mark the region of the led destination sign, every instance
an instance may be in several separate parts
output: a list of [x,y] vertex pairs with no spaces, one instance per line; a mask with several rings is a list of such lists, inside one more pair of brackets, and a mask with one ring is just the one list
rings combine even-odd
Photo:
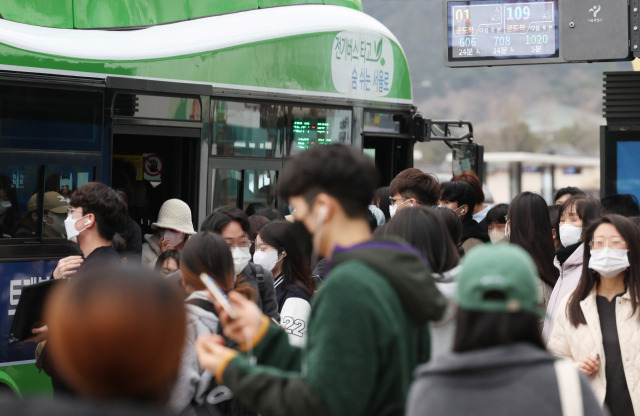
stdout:
[[558,8],[557,1],[499,1],[455,1],[447,2],[448,35],[448,47],[449,61],[466,60],[508,59],[558,57]]

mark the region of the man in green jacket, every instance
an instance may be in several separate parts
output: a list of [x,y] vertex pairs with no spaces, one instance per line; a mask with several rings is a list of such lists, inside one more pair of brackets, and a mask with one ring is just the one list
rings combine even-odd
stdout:
[[196,346],[201,365],[215,374],[218,382],[230,388],[236,398],[265,416],[288,415],[320,415],[345,416],[402,414],[413,371],[417,364],[427,360],[429,343],[427,322],[441,318],[446,302],[436,288],[428,268],[415,249],[400,240],[372,239],[366,215],[373,194],[377,176],[374,166],[361,154],[341,144],[313,149],[298,156],[285,171],[280,182],[279,192],[294,209],[293,215],[313,236],[314,250],[329,260],[330,270],[321,289],[313,298],[306,346],[303,350],[289,345],[286,332],[268,320],[252,302],[231,291],[229,299],[238,316],[234,320],[219,307],[225,335],[239,343],[245,354],[240,354],[221,345],[222,337],[211,335],[200,338]]

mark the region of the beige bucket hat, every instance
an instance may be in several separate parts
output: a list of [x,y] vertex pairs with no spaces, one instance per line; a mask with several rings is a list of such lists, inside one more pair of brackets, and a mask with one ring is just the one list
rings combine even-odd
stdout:
[[159,228],[175,230],[187,234],[197,234],[193,227],[191,211],[189,206],[186,203],[179,199],[169,199],[163,203],[160,209],[157,222],[154,223],[150,226],[155,229]]

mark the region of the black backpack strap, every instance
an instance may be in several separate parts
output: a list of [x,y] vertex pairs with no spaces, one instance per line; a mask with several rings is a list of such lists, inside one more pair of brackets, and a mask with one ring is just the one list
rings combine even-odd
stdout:
[[256,266],[256,265],[250,262],[249,265],[255,276],[258,284],[259,293],[262,300],[263,299],[264,301],[264,295],[266,287],[264,274],[261,266],[257,267]]
[[217,316],[217,312],[214,307],[213,303],[210,302],[203,299],[195,298],[186,301],[185,303],[198,307],[205,310],[206,311],[213,313]]

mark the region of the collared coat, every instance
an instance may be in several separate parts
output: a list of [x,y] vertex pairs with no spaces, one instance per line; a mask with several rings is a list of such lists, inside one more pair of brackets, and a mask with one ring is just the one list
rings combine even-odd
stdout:
[[[586,356],[598,354],[599,358],[599,368],[590,378],[591,386],[600,404],[604,404],[606,392],[606,383],[605,370],[606,360],[603,345],[602,334],[596,301],[596,291],[594,288],[580,304],[583,313],[587,324],[581,324],[575,327],[570,323],[567,312],[567,306],[571,293],[564,297],[557,310],[550,339],[547,345],[548,350],[555,355],[569,358],[580,363]],[[627,292],[616,299],[616,322],[624,371],[635,414],[640,415],[640,322],[637,315],[640,311],[632,315],[632,302],[630,296]]]

